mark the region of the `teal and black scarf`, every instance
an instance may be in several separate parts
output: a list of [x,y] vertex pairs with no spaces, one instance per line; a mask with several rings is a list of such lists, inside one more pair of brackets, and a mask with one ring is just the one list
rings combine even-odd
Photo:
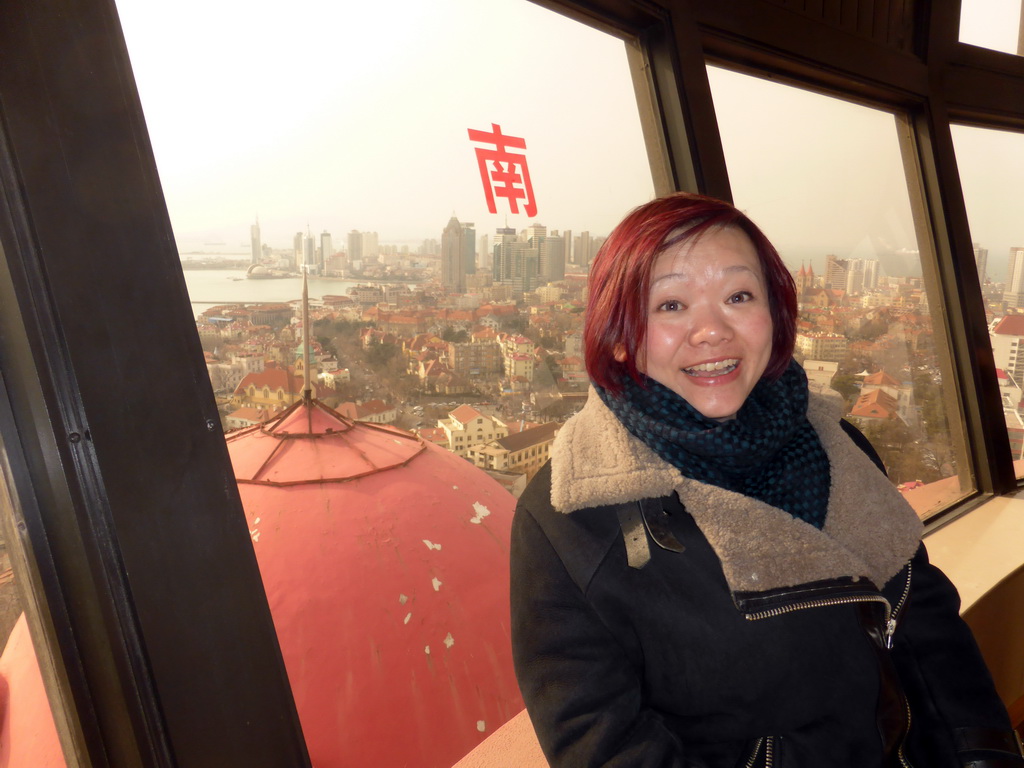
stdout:
[[750,496],[786,511],[820,529],[824,525],[829,497],[830,477],[828,458],[807,416],[808,392],[806,374],[794,360],[777,381],[760,380],[734,419],[720,422],[703,416],[683,398],[655,380],[644,376],[642,384],[625,375],[622,395],[614,395],[596,386],[599,395],[628,431],[689,478]]

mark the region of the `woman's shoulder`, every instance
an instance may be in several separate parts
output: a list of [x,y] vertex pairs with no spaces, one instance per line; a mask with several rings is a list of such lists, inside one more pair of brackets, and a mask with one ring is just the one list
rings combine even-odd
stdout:
[[554,508],[565,513],[641,499],[669,495],[681,479],[679,471],[659,458],[651,449],[628,432],[592,388],[586,406],[559,431],[552,449],[551,472],[549,481],[550,501]]
[[609,550],[621,535],[617,513],[623,504],[588,507],[568,513],[556,509],[551,502],[551,462],[547,462],[529,484],[517,503],[513,525],[513,540],[519,544],[513,548],[513,569],[533,567],[537,558],[542,557],[542,551],[553,551],[581,591],[585,591],[594,573]]

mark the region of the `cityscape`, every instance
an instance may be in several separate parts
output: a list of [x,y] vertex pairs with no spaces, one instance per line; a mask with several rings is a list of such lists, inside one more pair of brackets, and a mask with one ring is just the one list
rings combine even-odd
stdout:
[[[443,447],[488,472],[516,496],[545,460],[559,426],[582,406],[588,389],[581,339],[588,267],[605,236],[549,228],[536,222],[520,230],[504,226],[485,234],[453,214],[437,238],[426,238],[417,246],[384,244],[376,232],[351,231],[337,244],[331,233],[296,233],[289,248],[274,248],[262,241],[258,222],[250,227],[250,258],[233,262],[224,257],[183,261],[187,269],[233,266],[250,279],[294,278],[303,271],[340,286],[311,304],[310,381],[314,396],[349,419],[391,424]],[[810,264],[790,265],[801,302],[795,356],[805,367],[813,390],[837,392],[843,399],[846,418],[857,424],[879,450],[892,478],[922,515],[959,493],[955,441],[947,421],[940,361],[923,277],[886,275],[879,260],[827,257],[820,275]],[[226,431],[267,421],[302,397],[305,375],[299,296],[290,302],[222,304],[203,310],[196,322]],[[1021,410],[1024,361],[1017,365],[1016,348],[1024,333],[1024,316],[1012,314],[1024,304],[1024,249],[1014,249],[1007,286],[986,279],[987,250],[976,245],[975,255],[989,306],[993,343],[1015,459],[1024,451],[1024,422]]]

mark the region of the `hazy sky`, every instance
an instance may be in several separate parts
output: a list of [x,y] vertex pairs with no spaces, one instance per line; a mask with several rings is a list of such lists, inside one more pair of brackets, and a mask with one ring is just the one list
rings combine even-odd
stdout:
[[[378,6],[363,0],[296,0],[287,5],[269,1],[184,0],[159,5],[143,0],[117,1],[176,237],[183,252],[217,240],[241,250],[258,215],[265,243],[287,248],[295,231],[330,231],[339,245],[349,230],[377,231],[382,243],[436,239],[453,213],[485,234],[506,223],[520,229],[535,219],[551,228],[606,234],[625,212],[654,194],[622,41],[522,0],[409,0]],[[825,253],[866,258],[915,247],[893,115],[719,70],[712,70],[712,84],[736,200],[758,222],[790,261],[812,258],[822,265]],[[1024,242],[1020,195],[1010,198],[1024,173],[1024,146],[1019,135],[1002,142],[958,130],[957,143],[975,238],[990,248],[990,275],[1002,280],[1007,248]],[[467,128],[488,129],[492,123],[527,141],[526,153],[538,206],[537,217],[511,216],[504,200],[489,214]],[[963,38],[998,48],[1009,42],[981,39],[987,29],[1005,35],[1010,22],[995,3],[1018,5],[1020,0],[988,0]],[[916,271],[913,263],[888,258],[891,275]]]
[[[228,2],[193,0],[164,4],[126,0],[118,3],[172,219],[180,238],[204,232],[232,232],[231,241],[248,241],[248,227],[258,214],[267,243],[288,246],[295,230],[330,230],[336,238],[350,230],[378,231],[382,243],[437,238],[453,213],[485,234],[504,224],[507,206],[488,214],[468,128],[489,130],[492,123],[527,141],[526,155],[538,204],[536,220],[556,229],[607,231],[628,209],[650,198],[653,191],[622,42],[522,0],[413,0],[376,5],[368,2]],[[509,226],[526,227],[530,218],[509,216]]]

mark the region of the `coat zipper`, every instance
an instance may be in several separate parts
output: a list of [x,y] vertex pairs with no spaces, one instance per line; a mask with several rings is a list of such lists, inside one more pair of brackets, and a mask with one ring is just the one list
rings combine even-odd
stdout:
[[[876,602],[884,604],[886,612],[885,627],[885,640],[887,648],[891,649],[898,616],[908,599],[910,588],[910,565],[908,564],[907,580],[902,594],[895,608],[892,607],[887,598],[881,595],[860,595],[842,596],[804,601],[756,612],[744,613],[746,619],[752,621],[775,617],[802,609],[824,607],[862,602]],[[768,738],[765,751],[765,768],[771,768],[773,760],[771,739]],[[902,768],[912,768],[904,754],[902,740],[898,749],[898,758]],[[909,732],[911,715],[909,705],[904,696],[904,703],[907,717],[906,732]],[[761,740],[758,741],[757,748],[745,768],[753,768],[754,761],[760,750]]]
[[757,738],[757,740],[753,751],[743,768],[753,768],[756,760],[760,752],[762,744],[764,743],[764,737]]
[[760,754],[762,745],[765,747],[765,757],[764,768],[772,768],[774,761],[774,737],[761,737],[757,739],[753,752],[743,768],[754,768],[755,762]]
[[885,607],[885,625],[887,629],[887,636],[890,625],[894,630],[893,613],[890,602],[882,595],[861,595],[840,596],[803,601],[760,611],[748,612],[743,614],[747,620],[752,621],[775,617],[803,609],[825,607],[863,602],[875,602],[882,603]]
[[904,695],[904,701],[906,716],[906,731],[902,740],[898,748],[898,758],[900,762],[901,768],[913,768],[907,759],[904,753],[904,746],[910,730],[911,722],[911,712],[909,702]]
[[912,563],[908,561],[906,580],[903,591],[896,606],[892,611],[886,623],[886,647],[891,650],[898,617],[904,606],[909,596],[912,572]]

